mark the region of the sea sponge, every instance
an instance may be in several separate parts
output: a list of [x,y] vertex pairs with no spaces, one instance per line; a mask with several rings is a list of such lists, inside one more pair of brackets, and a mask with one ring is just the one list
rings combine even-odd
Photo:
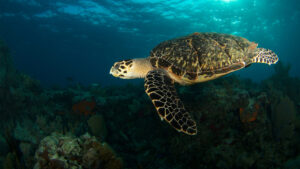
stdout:
[[111,147],[106,143],[103,143],[102,146],[98,147],[100,148],[100,157],[102,160],[104,164],[104,168],[109,169],[121,169],[123,165],[122,159],[118,157],[116,157],[115,153]]
[[102,115],[94,115],[90,117],[87,122],[88,122],[88,125],[93,135],[102,138],[100,139],[104,139],[107,133],[106,127],[104,119]]
[[285,139],[293,137],[294,133],[295,124],[296,120],[296,110],[294,102],[287,96],[283,96],[285,97],[280,98],[279,103],[274,105],[272,108],[272,112],[271,116],[273,132],[277,139]]
[[88,149],[84,155],[83,154],[82,160],[85,168],[97,168],[101,165],[101,161],[97,159],[99,158],[98,155],[97,151],[93,148],[89,148],[91,149]]

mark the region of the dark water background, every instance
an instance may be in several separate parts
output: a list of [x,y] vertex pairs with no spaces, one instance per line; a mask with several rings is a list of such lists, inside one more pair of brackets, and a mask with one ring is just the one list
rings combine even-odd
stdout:
[[[300,87],[299,59],[300,19],[300,0],[129,0],[0,0],[0,168],[6,169],[71,168],[132,169],[217,169],[226,169],[239,168],[256,169],[300,168]],[[197,125],[197,135],[190,136],[176,130],[165,121],[161,122],[160,117],[167,119],[169,115],[162,116],[160,107],[158,115],[143,87],[143,80],[122,80],[109,75],[110,68],[115,61],[132,58],[147,57],[151,49],[162,41],[193,33],[194,32],[215,32],[226,33],[242,36],[259,44],[259,47],[269,48],[278,54],[281,62],[271,66],[264,64],[254,64],[248,68],[236,72],[232,75],[205,83],[189,86],[175,85],[178,95],[186,109],[182,109],[178,99],[173,96],[171,108],[178,107],[173,112],[175,118],[188,111]],[[153,103],[157,106],[163,103],[154,99]],[[259,83],[252,83],[248,78]],[[11,64],[12,56],[15,66]]]
[[[110,68],[114,61],[126,58],[147,57],[151,49],[161,41],[196,32],[218,32],[234,34],[245,37],[258,43],[260,47],[270,48],[278,54],[281,61],[292,63],[291,74],[299,77],[299,71],[300,7],[300,2],[296,0],[204,0],[191,1],[171,0],[166,1],[160,0],[97,0],[81,0],[77,1],[67,0],[62,1],[56,0],[0,0],[0,38],[4,39],[11,50],[17,69],[28,74],[41,81],[43,85],[50,86],[55,84],[65,85],[70,78],[83,84],[99,83],[106,85],[130,82],[115,79],[108,74]],[[243,77],[247,77],[256,80],[261,80],[272,74],[273,69],[265,65],[256,65],[238,72]]]

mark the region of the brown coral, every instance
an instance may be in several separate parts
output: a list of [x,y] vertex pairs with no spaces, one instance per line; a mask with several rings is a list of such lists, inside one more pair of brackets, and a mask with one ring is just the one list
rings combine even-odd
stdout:
[[72,109],[74,113],[79,114],[87,115],[94,114],[93,110],[94,110],[96,106],[96,102],[93,100],[91,101],[83,100],[77,103],[72,106]]
[[254,106],[254,108],[253,112],[249,113],[251,112],[245,111],[245,108],[240,108],[239,110],[239,114],[241,122],[246,123],[252,122],[256,120],[258,115],[259,107],[260,107],[259,104],[256,103]]

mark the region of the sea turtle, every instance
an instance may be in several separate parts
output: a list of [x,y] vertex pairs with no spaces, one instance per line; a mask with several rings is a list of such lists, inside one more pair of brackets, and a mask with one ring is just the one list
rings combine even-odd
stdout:
[[145,78],[144,85],[146,93],[150,98],[156,109],[160,118],[165,120],[178,131],[191,135],[195,135],[197,131],[196,123],[186,110],[182,102],[179,98],[174,87],[174,82],[184,85],[188,85],[201,82],[209,81],[246,67],[253,63],[258,63],[275,64],[278,60],[277,55],[269,49],[257,48],[257,44],[241,37],[227,34],[215,33],[194,33],[189,35],[162,42],[155,47],[151,52],[149,57],[145,58],[139,58],[127,60],[123,60],[115,63],[110,70],[111,75],[124,79]]

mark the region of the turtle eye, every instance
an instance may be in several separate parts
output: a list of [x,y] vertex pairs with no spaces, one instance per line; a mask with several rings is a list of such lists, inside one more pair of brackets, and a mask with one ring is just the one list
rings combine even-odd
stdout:
[[114,67],[116,68],[114,69],[119,69],[120,65],[120,63],[115,63]]

